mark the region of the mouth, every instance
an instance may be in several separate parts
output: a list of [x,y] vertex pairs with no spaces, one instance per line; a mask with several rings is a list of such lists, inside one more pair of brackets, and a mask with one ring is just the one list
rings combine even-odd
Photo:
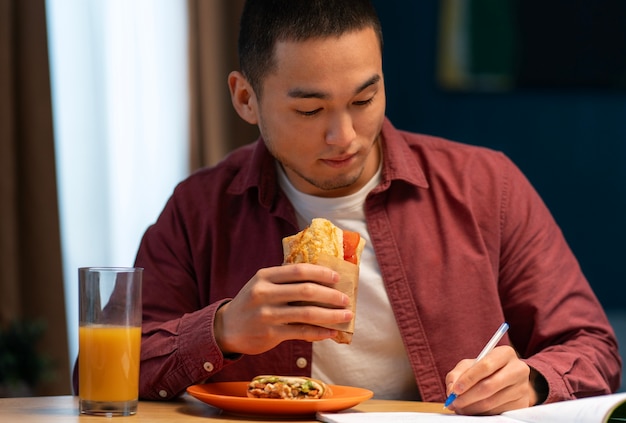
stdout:
[[348,154],[325,159],[321,159],[321,162],[331,167],[337,168],[341,168],[349,166],[356,160],[357,154]]

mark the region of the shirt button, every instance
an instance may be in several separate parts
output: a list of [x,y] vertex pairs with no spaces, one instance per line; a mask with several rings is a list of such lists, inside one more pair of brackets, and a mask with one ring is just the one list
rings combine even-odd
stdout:
[[298,368],[302,368],[301,369],[306,367],[308,363],[306,358],[302,357],[300,357],[296,360],[296,364]]
[[205,362],[203,365],[204,370],[210,373],[211,372],[214,370],[214,365],[210,362]]
[[168,394],[166,390],[160,390],[159,393],[158,393],[160,397],[165,398],[166,398]]

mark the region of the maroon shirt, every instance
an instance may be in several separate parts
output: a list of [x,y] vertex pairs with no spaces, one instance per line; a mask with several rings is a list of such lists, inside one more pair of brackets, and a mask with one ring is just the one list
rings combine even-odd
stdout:
[[[368,228],[389,297],[423,401],[445,401],[444,377],[461,359],[475,357],[503,320],[511,325],[503,341],[512,345],[523,359],[546,378],[550,389],[547,402],[607,393],[619,388],[621,367],[615,336],[601,307],[549,211],[521,172],[503,154],[483,148],[455,143],[438,138],[398,131],[386,120],[382,131],[383,165],[381,183],[368,196],[365,206]],[[207,381],[248,380],[259,374],[310,375],[312,344],[301,341],[288,341],[261,355],[224,358],[213,337],[213,318],[218,307],[237,293],[260,268],[282,264],[282,238],[299,231],[293,208],[279,187],[273,159],[261,140],[235,151],[215,167],[198,171],[177,187],[157,222],[146,231],[135,264],[144,268],[143,327],[140,396],[148,399],[173,398],[191,385]]]

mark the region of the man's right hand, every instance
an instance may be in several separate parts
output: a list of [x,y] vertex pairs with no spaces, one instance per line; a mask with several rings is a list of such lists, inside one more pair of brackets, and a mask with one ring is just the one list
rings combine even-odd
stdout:
[[[317,326],[324,324],[333,324],[349,322],[354,316],[348,306],[351,299],[345,294],[331,287],[339,281],[339,275],[331,269],[317,265],[300,263],[261,269],[255,275],[241,290],[234,299],[220,308],[215,317],[214,330],[216,341],[225,355],[237,353],[251,355],[265,352],[286,340],[296,340],[315,341],[331,338],[336,335],[337,331]],[[293,305],[301,301],[328,304],[332,308],[310,305]]]

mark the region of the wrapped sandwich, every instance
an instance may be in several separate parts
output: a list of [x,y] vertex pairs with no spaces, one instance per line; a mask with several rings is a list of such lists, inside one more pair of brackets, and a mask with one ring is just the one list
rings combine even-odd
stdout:
[[254,398],[281,399],[316,399],[327,398],[332,395],[332,391],[327,384],[320,380],[301,376],[278,376],[262,375],[254,378],[248,385],[247,396]]
[[[351,298],[350,305],[354,315],[356,315],[356,306],[360,259],[366,241],[356,232],[345,231],[336,226],[331,222],[322,218],[314,218],[308,227],[296,234],[283,239],[284,264],[299,263],[311,263],[326,266],[338,272],[340,276],[339,282],[333,287],[343,292]],[[350,343],[354,332],[354,317],[351,322],[323,326],[340,331],[334,339],[338,343]]]

